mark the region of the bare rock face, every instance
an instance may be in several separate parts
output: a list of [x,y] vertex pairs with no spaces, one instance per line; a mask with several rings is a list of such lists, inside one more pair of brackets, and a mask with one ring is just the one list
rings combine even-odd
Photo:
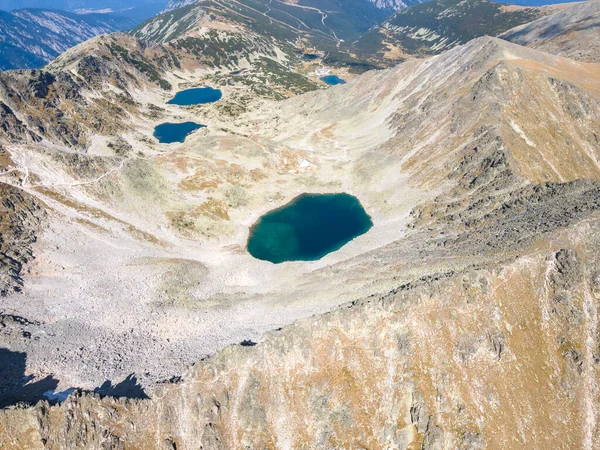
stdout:
[[23,284],[22,277],[22,267],[33,259],[31,245],[37,240],[37,234],[42,227],[45,214],[44,210],[39,204],[34,197],[12,186],[2,183],[0,187],[0,193],[2,200],[0,207],[0,295],[5,296],[14,291],[20,291]]
[[25,139],[36,141],[38,141],[42,139],[26,128],[22,121],[17,118],[11,108],[2,102],[0,105],[0,116],[1,124],[0,129],[2,133],[8,140],[15,141],[21,141]]

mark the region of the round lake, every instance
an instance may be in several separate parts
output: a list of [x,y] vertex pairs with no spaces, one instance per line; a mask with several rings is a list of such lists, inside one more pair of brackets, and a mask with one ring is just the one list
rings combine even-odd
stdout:
[[320,80],[324,82],[329,85],[333,85],[344,84],[347,82],[336,75],[328,75],[320,78]]
[[303,194],[284,206],[262,216],[251,228],[247,246],[249,253],[256,258],[274,263],[281,263],[287,261],[308,261],[317,260],[328,254],[337,250],[356,237],[365,233],[374,225],[357,198],[348,194]]
[[205,127],[206,126],[192,122],[185,122],[183,123],[164,123],[156,126],[153,134],[155,138],[157,138],[160,143],[183,143],[189,134],[198,129]]
[[201,88],[194,88],[181,91],[176,94],[174,98],[167,102],[167,104],[171,104],[183,106],[211,103],[215,102],[222,98],[222,94],[221,90],[210,87],[203,87]]

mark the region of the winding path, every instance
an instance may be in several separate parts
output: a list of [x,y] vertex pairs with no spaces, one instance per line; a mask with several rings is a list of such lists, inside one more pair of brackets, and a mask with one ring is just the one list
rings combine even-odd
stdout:
[[[328,28],[329,29],[331,34],[337,42],[337,46],[340,47],[339,46],[342,41],[336,35],[334,30],[326,25],[325,21],[329,15],[318,8],[306,6],[290,3],[285,3],[286,5],[298,8],[311,10],[319,12],[321,15],[321,22],[323,26]],[[270,4],[272,0],[268,3]]]

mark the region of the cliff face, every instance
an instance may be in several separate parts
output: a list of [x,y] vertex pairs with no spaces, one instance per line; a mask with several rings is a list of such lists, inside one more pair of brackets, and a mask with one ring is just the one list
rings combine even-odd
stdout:
[[535,243],[523,254],[508,263],[441,273],[400,286],[388,293],[359,300],[335,312],[308,319],[270,334],[258,346],[232,347],[190,369],[180,381],[160,387],[152,400],[118,400],[87,395],[73,396],[60,406],[39,405],[32,409],[3,411],[0,415],[0,443],[4,449],[33,448],[222,449],[245,448],[499,449],[598,448],[598,421],[600,350],[598,338],[598,308],[600,304],[600,276],[597,271],[598,220],[597,215],[568,231],[556,233],[543,243]]
[[2,200],[0,207],[0,295],[4,296],[15,291],[21,291],[23,283],[22,276],[22,267],[33,259],[31,246],[37,240],[37,234],[43,227],[46,212],[34,197],[12,186],[2,183],[0,187],[0,193]]

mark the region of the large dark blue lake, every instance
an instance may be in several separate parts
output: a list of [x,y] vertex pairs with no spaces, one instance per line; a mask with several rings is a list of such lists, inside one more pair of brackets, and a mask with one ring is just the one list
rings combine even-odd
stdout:
[[320,80],[325,82],[326,84],[331,85],[345,84],[347,82],[336,75],[328,75],[320,78]]
[[166,123],[156,126],[154,132],[154,137],[156,137],[160,143],[183,143],[189,134],[198,129],[205,127],[206,126],[192,122],[185,122],[183,123]]
[[181,91],[176,94],[174,98],[167,102],[167,104],[171,104],[183,106],[211,103],[215,102],[222,98],[222,94],[221,90],[210,87],[203,87],[201,88],[194,88]]
[[262,216],[251,228],[247,246],[249,253],[256,258],[274,263],[281,263],[287,261],[308,261],[317,260],[339,249],[356,237],[366,233],[374,224],[356,197],[343,193],[338,194],[303,194],[284,206]]

